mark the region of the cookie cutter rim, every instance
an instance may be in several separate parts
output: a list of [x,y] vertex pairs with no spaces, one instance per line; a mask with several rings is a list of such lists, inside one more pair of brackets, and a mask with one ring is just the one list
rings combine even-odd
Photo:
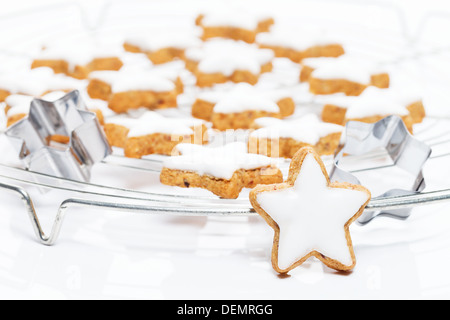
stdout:
[[[76,90],[67,94],[59,100],[52,102],[39,99],[35,99],[31,102],[29,114],[23,119],[6,130],[5,134],[17,151],[27,170],[67,178],[72,180],[89,181],[91,176],[90,172],[93,165],[101,161],[111,154],[112,150],[102,129],[95,113],[88,111],[81,99],[80,92]],[[68,141],[52,143],[52,137],[56,136]]]
[[[372,124],[355,121],[349,121],[346,126],[344,135],[340,145],[335,155],[330,175],[331,180],[361,185],[361,183],[355,175],[342,169],[339,163],[344,159],[346,155],[361,156],[377,149],[383,148],[393,162],[394,166],[398,167],[409,174],[414,177],[414,183],[410,189],[393,189],[373,198],[375,200],[404,196],[415,195],[425,190],[426,185],[422,170],[423,166],[427,162],[431,155],[432,151],[431,147],[413,137],[400,117],[393,115]],[[366,225],[378,217],[387,217],[396,219],[405,220],[409,218],[411,214],[411,208],[393,209],[386,208],[378,211],[373,210],[362,215],[357,221],[361,225]]]

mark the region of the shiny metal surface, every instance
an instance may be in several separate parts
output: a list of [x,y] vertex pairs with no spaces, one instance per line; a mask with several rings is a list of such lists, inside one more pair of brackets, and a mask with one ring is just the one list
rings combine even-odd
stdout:
[[[425,189],[425,181],[422,170],[423,166],[430,157],[432,152],[431,147],[413,137],[410,133],[401,119],[397,116],[390,116],[374,124],[369,124],[352,121],[348,123],[346,127],[345,138],[334,159],[333,166],[330,176],[332,181],[346,182],[354,184],[361,184],[358,178],[353,174],[342,169],[340,165],[347,155],[358,156],[363,156],[377,150],[385,150],[395,166],[410,174],[414,179],[413,187],[405,187],[405,189],[395,189],[389,190],[382,194],[375,196],[374,200],[402,196],[409,196],[417,194]],[[411,212],[410,208],[388,207],[380,206],[380,211],[371,210],[357,221],[361,224],[367,224],[375,218],[379,216],[386,216],[399,219],[406,219],[410,216]]]

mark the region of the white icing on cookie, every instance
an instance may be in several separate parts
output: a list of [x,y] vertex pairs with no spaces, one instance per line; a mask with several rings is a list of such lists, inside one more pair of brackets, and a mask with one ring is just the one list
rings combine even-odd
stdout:
[[375,115],[397,115],[401,116],[410,114],[407,108],[407,105],[403,105],[399,103],[395,96],[394,97],[390,91],[371,87],[369,87],[365,92],[351,103],[347,109],[346,118],[351,119],[369,117]]
[[189,73],[185,68],[185,64],[184,61],[173,61],[164,64],[156,65],[151,68],[151,72],[155,74],[157,76],[165,78],[174,81],[179,77],[182,77],[184,74]]
[[160,133],[160,134],[179,135],[190,135],[194,134],[192,127],[200,127],[205,123],[201,120],[190,118],[167,118],[155,112],[147,111],[140,117],[135,119],[125,116],[119,116],[107,119],[105,123],[115,124],[123,126],[130,129],[128,136],[129,138],[134,137],[142,137],[148,135]]
[[[145,54],[138,54],[125,52],[120,58],[123,63],[123,67],[118,71],[100,71],[92,72],[89,76],[90,79],[96,79],[101,80],[111,85],[121,78],[129,79],[130,85],[133,85],[135,74],[139,79],[140,77],[144,83],[146,77],[155,78],[155,77],[167,79],[174,82],[180,75],[186,72],[185,67],[185,63],[182,61],[174,61],[159,65],[153,65],[152,63]],[[167,81],[162,81],[162,85],[167,85]],[[137,83],[140,80],[136,80]]]
[[261,84],[261,86],[256,85],[254,88],[260,95],[268,99],[270,99],[277,103],[281,100],[287,98],[291,98],[293,99],[295,91],[298,91],[298,88],[293,89],[295,90],[282,88],[264,88]]
[[310,253],[316,251],[347,266],[351,266],[353,262],[347,240],[344,226],[361,208],[367,201],[369,197],[364,191],[336,188],[330,188],[319,164],[311,153],[305,157],[294,187],[288,189],[261,193],[257,195],[257,201],[265,212],[276,222],[280,229],[280,235],[278,251],[278,267],[284,271]]
[[258,46],[245,43],[246,42],[221,39],[213,39],[208,41],[200,48],[194,48],[186,51],[186,57],[190,60],[199,62],[198,69],[204,73],[221,73],[227,76],[231,76],[236,70],[245,71],[249,71],[254,74],[259,74],[262,66],[272,61],[274,57],[274,53],[270,50],[264,49],[259,49]]
[[121,114],[116,116],[105,119],[105,124],[111,124],[121,126],[130,129],[134,127],[138,126],[140,121],[143,122],[142,119],[129,117],[129,116]]
[[146,54],[144,53],[136,53],[124,52],[120,57],[121,61],[123,62],[123,66],[121,70],[126,69],[148,69],[152,68],[153,64]]
[[242,41],[237,41],[226,39],[211,39],[203,43],[202,47],[192,48],[186,51],[186,57],[191,60],[195,61],[199,61],[210,56],[219,55],[229,55],[238,56],[240,55],[252,57],[260,64],[265,64],[271,61],[274,56],[273,52],[270,50],[259,49],[257,45],[246,43]]
[[305,65],[311,65],[311,61],[314,59],[318,59],[318,61],[315,69],[311,75],[313,78],[325,80],[334,80],[339,79],[347,80],[363,84],[370,84],[372,75],[378,74],[383,72],[374,62],[360,58],[360,57],[349,55],[345,55],[337,58],[312,58],[302,63]]
[[423,100],[423,95],[422,88],[418,88],[417,86],[406,83],[398,84],[392,83],[388,89],[383,89],[389,91],[396,101],[402,105],[407,106],[411,105],[411,104],[419,102]]
[[325,105],[330,104],[338,106],[343,108],[347,108],[352,102],[353,101],[357,99],[359,97],[353,96],[347,96],[346,94],[342,93],[335,93],[337,94],[324,95],[320,95],[314,96],[314,102],[319,105]]
[[237,85],[229,92],[220,99],[218,101],[214,108],[214,113],[220,113],[224,114],[235,113],[241,113],[247,111],[264,111],[272,113],[279,113],[280,109],[274,100],[266,97],[255,89],[250,84],[242,83]]
[[344,127],[337,125],[323,122],[314,114],[309,114],[298,119],[286,120],[282,120],[270,118],[255,119],[255,123],[262,128],[261,128],[251,133],[250,138],[269,139],[290,138],[297,141],[307,143],[311,145],[316,145],[320,140],[322,138],[334,133],[339,133],[343,131]]
[[235,172],[241,169],[248,170],[253,170],[270,166],[275,162],[271,159],[264,156],[248,153],[246,144],[241,142],[237,142],[214,148],[190,144],[179,144],[176,148],[182,155],[169,158],[164,162],[164,167],[169,169],[186,171],[190,172],[194,172],[200,175],[207,175],[221,179],[230,180]]
[[255,60],[250,57],[242,56],[228,55],[224,54],[222,55],[212,56],[205,59],[200,62],[198,66],[198,70],[204,73],[211,74],[216,73],[220,73],[226,76],[231,76],[236,71],[248,71],[254,75],[258,75],[261,71],[261,65],[256,62]]
[[32,62],[31,58],[27,56],[14,54],[13,52],[0,52],[0,61],[3,61],[0,65],[0,74],[12,73],[17,72],[21,72],[29,70]]
[[263,128],[267,127],[276,126],[281,125],[279,124],[284,123],[288,120],[283,121],[279,119],[271,117],[264,117],[256,119],[255,118],[254,124],[259,128]]
[[49,91],[82,89],[86,87],[86,81],[73,79],[62,74],[54,74],[53,70],[49,68],[37,68],[35,69],[0,75],[0,89],[6,90],[13,94],[21,94],[35,96],[39,96]]
[[197,99],[205,101],[213,104],[217,104],[220,100],[227,96],[229,90],[223,90],[225,91],[215,89],[211,89],[207,88],[207,89],[201,92],[197,95]]

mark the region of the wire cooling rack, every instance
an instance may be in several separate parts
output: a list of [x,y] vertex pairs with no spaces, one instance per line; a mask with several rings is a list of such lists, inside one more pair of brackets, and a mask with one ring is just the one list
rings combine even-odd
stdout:
[[[228,200],[220,199],[204,193],[193,193],[165,188],[159,192],[113,186],[94,180],[90,183],[73,181],[28,171],[15,164],[0,162],[0,188],[17,196],[22,199],[37,237],[42,244],[51,245],[57,241],[65,217],[69,209],[75,207],[84,207],[124,211],[122,212],[187,216],[251,216],[255,214],[245,194],[237,200]],[[151,19],[153,27],[157,29],[171,17],[192,22],[192,16],[183,12],[167,2],[156,11],[151,11],[157,1],[106,1],[99,16],[93,18],[78,5],[74,4],[66,6],[48,7],[36,12],[26,12],[3,18],[3,23],[33,18],[39,20],[44,14],[57,18],[43,21],[37,31],[26,28],[19,28],[15,37],[3,39],[0,53],[11,56],[27,57],[38,42],[52,38],[67,37],[68,31],[75,40],[79,36],[86,36],[103,38],[117,34],[120,30],[127,29],[140,28]],[[336,34],[351,39],[350,46],[390,66],[402,66],[403,61],[407,60],[418,66],[424,53],[415,50],[422,45],[420,37],[428,22],[433,20],[427,17],[419,34],[411,34],[408,30],[402,10],[374,1],[369,8],[378,8],[383,19],[391,18],[396,31],[380,30],[369,25],[355,30],[354,23],[346,20],[330,20],[324,13],[324,7],[313,7],[316,15],[304,12],[306,22],[318,22],[325,24],[333,24]],[[434,149],[430,162],[450,155],[450,119],[430,116],[416,129],[415,137]],[[373,199],[365,211],[375,211],[408,208],[450,200],[450,189],[433,191],[398,197]],[[155,182],[162,167],[162,156],[150,156],[140,160],[128,159],[117,153],[104,160],[100,166],[140,172],[154,176]],[[62,203],[56,204],[57,215],[50,233],[44,232],[30,192],[37,190],[45,197],[51,197],[54,192],[63,192],[67,195]],[[353,160],[362,160],[372,162],[367,167],[349,170],[356,174],[368,172],[376,174],[395,165],[391,164],[386,165],[381,160],[387,158],[384,152],[376,152]],[[294,24],[298,18],[296,14],[289,14],[281,12],[286,21]],[[427,56],[445,52],[445,46],[426,51]],[[70,29],[55,28],[55,24],[67,26],[66,16],[70,11]],[[338,1],[342,5],[347,5],[367,9],[358,5],[357,1]],[[281,161],[281,169],[287,174],[289,161]],[[313,2],[323,6],[332,3],[324,0]],[[324,159],[329,167],[333,161],[329,157]],[[314,101],[308,101],[308,106],[314,110]],[[189,105],[179,107],[181,111],[189,107]],[[355,22],[363,25],[364,19]],[[370,11],[373,16],[378,12]],[[303,1],[309,4],[313,1]],[[7,142],[3,139],[0,144]]]

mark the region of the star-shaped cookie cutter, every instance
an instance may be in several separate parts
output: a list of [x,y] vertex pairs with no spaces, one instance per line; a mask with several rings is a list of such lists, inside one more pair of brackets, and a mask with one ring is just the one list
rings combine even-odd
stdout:
[[[336,153],[330,175],[332,181],[346,182],[360,185],[358,178],[351,173],[344,170],[340,167],[340,163],[346,155],[355,156],[363,156],[381,148],[386,151],[396,167],[400,168],[415,178],[412,188],[403,190],[399,189],[392,189],[373,199],[380,198],[402,196],[414,194],[421,192],[425,189],[425,181],[422,170],[423,166],[429,158],[432,151],[429,146],[413,137],[406,127],[401,118],[397,116],[389,116],[375,123],[371,124],[353,121],[347,122],[346,129],[345,139]],[[362,225],[367,224],[377,217],[384,216],[404,220],[408,219],[411,214],[411,209],[401,209],[390,211],[367,212],[358,219],[358,223]]]
[[[315,150],[310,147],[304,147],[292,159],[288,178],[285,183],[269,185],[259,185],[250,192],[250,201],[256,212],[274,229],[275,233],[272,251],[272,263],[274,270],[281,274],[286,274],[304,263],[311,257],[315,257],[329,267],[339,271],[351,271],[356,265],[356,258],[352,243],[350,231],[350,225],[361,216],[371,197],[370,192],[362,186],[345,183],[331,183],[322,160]],[[327,219],[326,225],[322,222]]]
[[78,91],[73,91],[59,100],[52,102],[36,99],[32,101],[28,116],[9,128],[5,133],[19,153],[19,157],[24,163],[27,170],[77,181],[89,181],[91,176],[91,169],[94,164],[99,162],[112,153],[112,150],[101,127],[95,114],[88,111],[82,100]]

